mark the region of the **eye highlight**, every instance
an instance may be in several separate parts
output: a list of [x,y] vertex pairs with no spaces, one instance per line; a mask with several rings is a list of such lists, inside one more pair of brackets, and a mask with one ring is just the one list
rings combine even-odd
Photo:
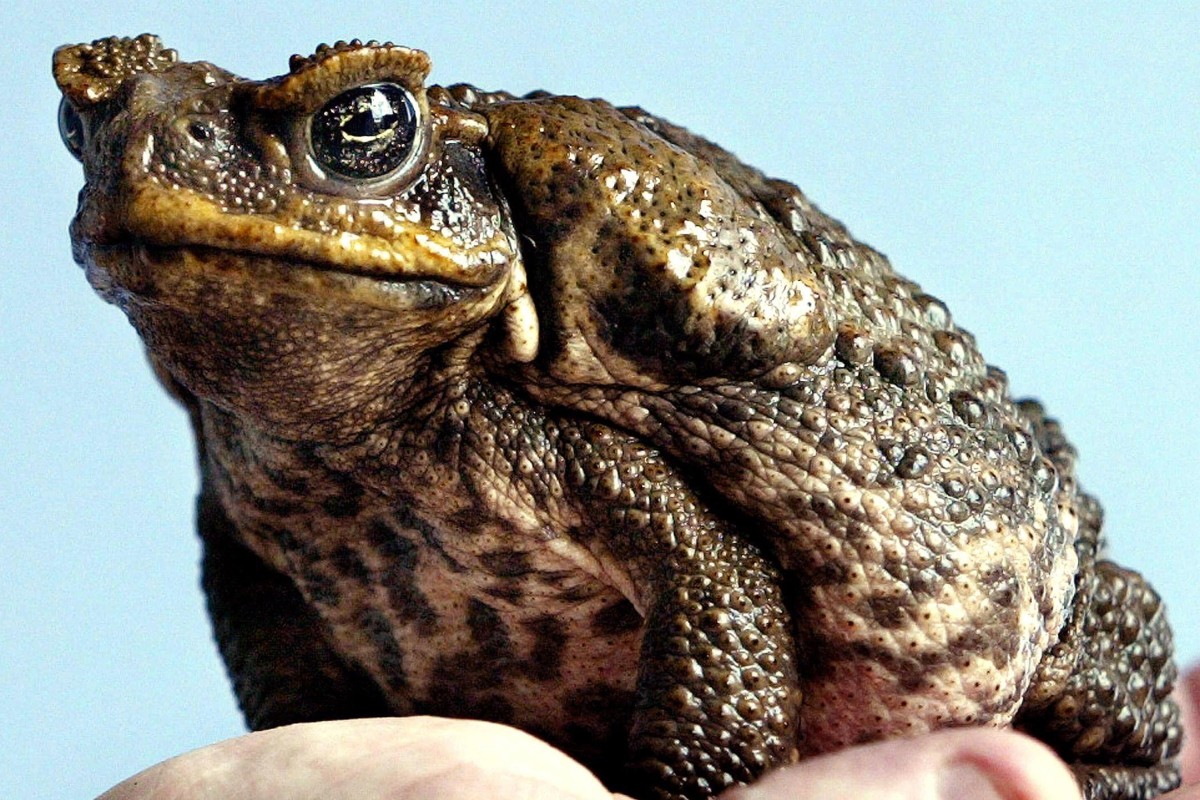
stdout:
[[309,148],[315,163],[323,169],[341,177],[358,180],[372,180],[385,177],[401,168],[417,148],[418,128],[418,111],[412,95],[402,87],[393,83],[374,83],[356,87],[338,94],[311,116],[308,128]]

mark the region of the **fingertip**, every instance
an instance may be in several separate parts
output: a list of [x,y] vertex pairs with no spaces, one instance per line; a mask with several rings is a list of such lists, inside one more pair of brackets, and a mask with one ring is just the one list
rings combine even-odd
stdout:
[[1079,787],[1067,766],[1045,745],[1019,733],[987,729],[945,731],[912,739],[882,742],[850,749],[812,759],[769,774],[752,786],[742,787],[722,795],[722,800],[780,800],[800,795],[839,800],[1052,800],[1080,799]]
[[1184,735],[1180,756],[1183,784],[1188,785],[1200,783],[1200,665],[1194,664],[1183,672],[1183,675],[1176,685],[1175,698],[1179,704]]
[[[955,731],[945,769],[973,769],[993,787],[994,795],[999,800],[1020,800],[1081,799],[1081,789],[1067,765],[1045,744],[1024,734],[1012,731],[982,729],[967,731]],[[968,792],[953,793],[949,788],[937,797],[967,800],[979,796]]]
[[296,800],[348,800],[365,797],[435,797],[441,800],[472,800],[479,797],[518,796],[527,800],[614,800],[614,796],[586,768],[544,742],[515,729],[482,721],[408,717],[302,723],[243,735],[169,759],[116,786],[97,800],[261,800],[284,797]]

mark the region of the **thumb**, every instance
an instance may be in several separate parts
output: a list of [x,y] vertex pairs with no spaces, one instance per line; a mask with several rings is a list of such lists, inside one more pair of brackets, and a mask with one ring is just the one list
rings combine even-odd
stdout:
[[818,797],[828,800],[1049,800],[1080,799],[1080,790],[1068,767],[1044,745],[1022,734],[990,729],[967,729],[941,732],[916,738],[865,745],[818,757],[770,773],[752,786],[738,788],[722,795],[720,800],[780,800],[797,796]]

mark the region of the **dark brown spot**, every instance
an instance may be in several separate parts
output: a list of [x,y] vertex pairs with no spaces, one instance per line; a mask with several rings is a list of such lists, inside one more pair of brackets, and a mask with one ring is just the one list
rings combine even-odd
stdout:
[[291,493],[302,496],[307,495],[309,491],[309,484],[306,479],[291,472],[275,469],[266,464],[262,464],[262,471],[275,486]]
[[308,562],[319,560],[319,553],[313,543],[287,529],[272,529],[270,535],[285,552],[297,561]]
[[510,581],[502,581],[488,586],[482,591],[489,596],[504,601],[511,604],[518,604],[522,602],[525,597],[525,591],[521,582],[508,580]]
[[607,717],[611,715],[615,718],[621,716],[622,712],[628,713],[632,710],[634,702],[634,693],[611,684],[593,681],[572,694],[565,706],[571,717],[589,718],[599,716]]
[[480,698],[473,706],[472,716],[484,720],[505,724],[511,723],[515,717],[514,709],[510,701],[501,695],[489,694]]
[[925,568],[910,574],[908,582],[909,588],[915,599],[924,599],[933,595],[935,588],[945,583],[932,568]]
[[841,584],[846,582],[848,571],[846,565],[840,561],[833,560],[823,562],[812,569],[808,582],[810,586],[821,586]]
[[334,550],[330,557],[330,561],[336,571],[343,576],[360,584],[364,584],[368,582],[371,576],[369,571],[358,552],[344,544]]
[[298,504],[292,501],[276,498],[271,498],[260,496],[252,492],[247,486],[237,486],[236,491],[239,500],[248,504],[256,510],[270,516],[277,517],[286,517],[296,514],[300,510]]
[[927,676],[925,658],[931,656],[944,663],[947,657],[945,653],[899,653],[889,646],[872,644],[868,642],[857,641],[850,645],[846,658],[877,663],[893,675],[905,691],[914,691],[920,688]]
[[384,676],[385,683],[394,691],[404,690],[407,684],[402,652],[397,642],[387,617],[377,609],[368,608],[362,614],[359,620],[360,628],[370,641],[379,667]]
[[418,635],[427,636],[436,632],[439,620],[438,614],[418,585],[416,570],[419,554],[418,545],[383,523],[377,523],[368,531],[367,541],[385,562],[378,579],[386,589],[389,604],[400,622],[416,624]]
[[482,564],[490,573],[499,577],[514,577],[524,575],[531,571],[528,554],[520,551],[502,550],[483,554],[480,559]]
[[901,556],[899,557],[890,555],[883,558],[882,565],[885,571],[902,583],[907,583],[910,571],[915,567],[908,558]]
[[498,663],[510,659],[512,654],[511,639],[507,628],[496,609],[479,600],[473,598],[468,601],[467,621],[474,643],[478,646],[481,656]]
[[884,628],[895,629],[904,625],[908,618],[905,605],[897,597],[883,596],[869,598],[868,603],[871,609],[875,621]]
[[439,656],[436,660],[426,699],[413,704],[416,712],[443,716],[485,719],[509,724],[514,718],[514,711],[510,702],[496,692],[504,690],[503,681],[497,674],[496,665],[479,659],[476,654],[469,651],[460,651]]
[[387,587],[387,595],[389,604],[401,622],[415,624],[419,635],[424,636],[433,635],[438,630],[439,615],[416,582],[413,573],[398,567],[386,570],[380,577]]
[[338,494],[324,500],[321,505],[323,510],[330,516],[336,519],[341,519],[353,516],[360,511],[363,494],[363,489],[359,484],[347,481],[342,484]]
[[432,552],[439,556],[447,568],[456,573],[468,572],[468,568],[448,553],[441,542],[441,538],[435,528],[412,512],[408,507],[402,506],[393,510],[395,527],[401,530],[414,531],[420,534],[422,542]]
[[381,522],[377,522],[367,531],[367,539],[372,548],[395,568],[411,572],[415,569],[418,557],[418,549],[416,544],[389,526]]
[[986,634],[977,630],[966,630],[950,639],[947,646],[948,652],[955,653],[960,655],[969,653],[976,654],[993,652],[994,648],[1001,647],[1003,643],[990,641]]
[[303,567],[299,577],[300,582],[309,599],[316,605],[324,607],[332,607],[338,605],[342,599],[337,580],[325,572],[316,568],[310,564]]
[[546,681],[559,678],[563,652],[568,638],[565,626],[554,615],[543,615],[524,625],[533,635],[533,642],[527,667],[527,673],[536,680]]

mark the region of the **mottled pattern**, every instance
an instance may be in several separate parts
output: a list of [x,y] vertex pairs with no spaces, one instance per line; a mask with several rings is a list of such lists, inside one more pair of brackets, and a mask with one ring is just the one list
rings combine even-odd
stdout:
[[[1168,697],[1176,676],[1161,602],[1141,577],[1103,559],[1100,506],[1076,487],[1074,450],[1036,403],[1010,400],[1003,372],[988,365],[946,309],[786,182],[768,178],[717,146],[640,109],[536,92],[526,98],[459,85],[426,88],[427,56],[392,44],[343,42],[294,59],[284,77],[247,82],[206,63],[181,63],[151,36],[63,48],[55,56],[64,138],[88,176],[72,231],[75,256],[98,291],[130,315],[164,384],[190,409],[201,457],[204,581],[218,642],[251,726],[384,713],[475,717],[517,725],[559,746],[635,797],[705,798],[797,758],[867,741],[965,725],[1015,726],[1048,742],[1073,766],[1088,798],[1149,798],[1177,783],[1178,713]],[[416,125],[324,112],[320,148],[309,142],[309,121],[326,109],[361,108],[342,93],[377,82],[415,109]],[[362,140],[386,154],[393,171],[355,180],[336,170],[339,143]]]
[[[791,270],[806,271],[838,313],[839,331],[826,356],[796,367],[783,388],[727,379],[715,384],[635,390],[619,383],[579,389],[578,383],[529,376],[538,399],[602,416],[699,468],[719,463],[704,479],[742,511],[773,526],[767,545],[796,577],[797,601],[807,608],[798,622],[801,645],[815,654],[805,662],[804,751],[816,752],[866,740],[955,724],[1011,722],[1042,653],[1060,627],[1076,569],[1072,509],[1062,505],[1055,471],[1034,445],[1031,430],[1006,397],[1003,376],[982,363],[943,306],[893,274],[881,256],[853,242],[823,219],[780,219],[773,235],[790,241]],[[512,180],[536,189],[515,194],[514,211],[545,235],[552,264],[529,264],[532,285],[561,289],[562,328],[575,328],[579,313],[593,323],[607,308],[646,305],[647,318],[662,318],[661,294],[672,291],[699,307],[712,289],[687,279],[643,296],[637,284],[645,272],[671,273],[660,232],[686,231],[690,217],[677,218],[635,182],[607,192],[608,176],[631,172],[636,155],[613,156],[611,139],[636,136],[628,119],[599,102],[585,125],[560,122],[565,112],[549,99],[529,105],[506,104],[493,114],[500,152],[521,154],[566,126],[581,154],[569,163],[592,165],[588,147],[603,155],[603,170],[573,177],[516,159]],[[659,224],[625,234],[648,261],[586,260],[612,231],[555,225],[554,209],[581,201],[577,184],[589,186],[616,219],[654,219]],[[583,334],[594,344],[585,354],[616,376],[628,360],[647,352],[700,379],[709,371],[660,348],[647,349],[597,330]],[[675,151],[673,168],[697,198],[711,196],[711,163]],[[790,199],[778,198],[782,185],[753,188],[776,208],[806,208],[808,202],[789,186]],[[676,144],[701,154],[710,146],[670,128]],[[569,113],[579,116],[589,101],[570,100]],[[617,274],[599,285],[593,275],[603,268]],[[581,291],[591,292],[590,302],[568,301]],[[577,350],[565,342],[564,357],[575,359]],[[762,181],[742,168],[743,181]]]

